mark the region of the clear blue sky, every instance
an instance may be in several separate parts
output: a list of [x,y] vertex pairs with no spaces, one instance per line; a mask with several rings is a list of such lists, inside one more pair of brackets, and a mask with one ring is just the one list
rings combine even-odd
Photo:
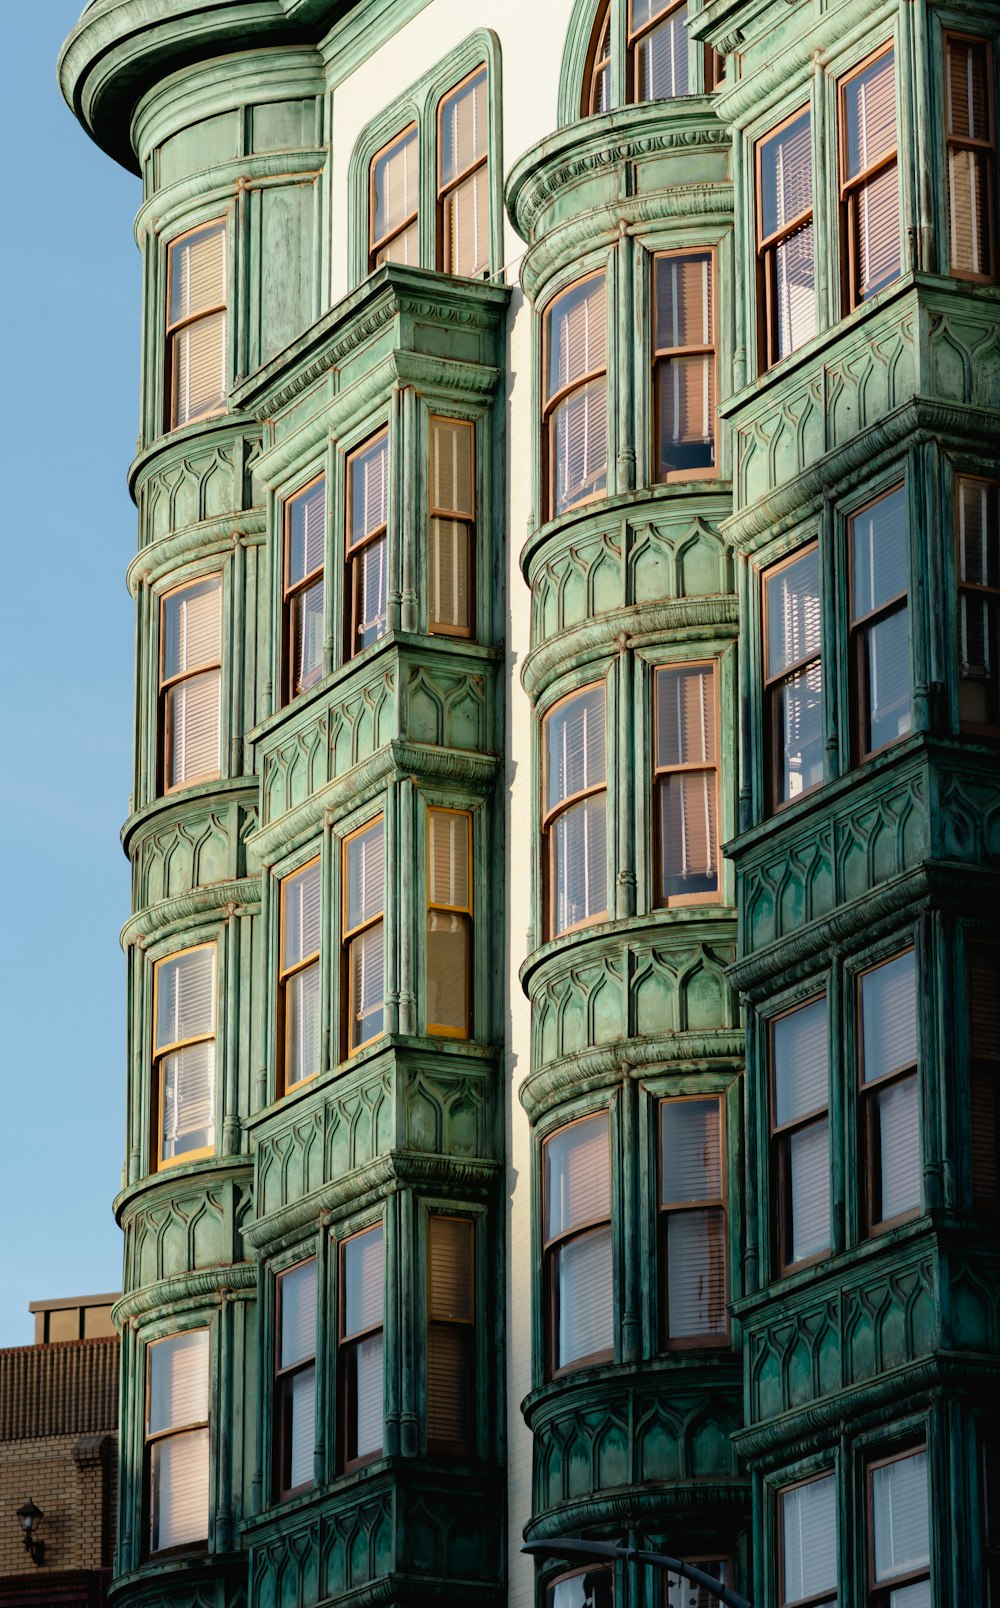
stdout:
[[122,577],[135,545],[135,515],[125,482],[137,430],[140,264],[131,229],[141,187],[92,145],[63,104],[54,79],[58,50],[83,8],[84,0],[7,0],[0,8],[0,42],[8,69],[0,113],[4,123],[2,180],[6,237],[0,261],[2,439],[5,449],[0,626],[0,823],[5,891],[0,933],[0,1348],[32,1341],[28,1301],[121,1288],[121,1239],[112,1214],[124,1150],[124,963],[117,936],[128,913],[129,877],[118,839],[130,792],[133,612]]

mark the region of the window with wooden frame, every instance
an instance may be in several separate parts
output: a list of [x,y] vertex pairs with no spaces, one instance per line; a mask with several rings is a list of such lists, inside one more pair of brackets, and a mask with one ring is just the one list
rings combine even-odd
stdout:
[[654,335],[653,376],[655,447],[655,477],[659,482],[715,474],[716,374],[714,332],[713,253],[708,251],[657,255],[653,260]]
[[283,639],[284,643],[283,688],[286,702],[313,686],[323,676],[325,624],[325,477],[321,475],[286,502],[284,525]]
[[427,1033],[464,1039],[470,1037],[472,902],[472,820],[468,812],[442,808],[428,809],[427,854],[427,893],[428,899],[426,969],[427,991]]
[[419,202],[419,152],[417,124],[411,124],[371,159],[369,189],[369,271],[386,263],[420,264]]
[[918,1070],[916,960],[912,948],[862,973],[858,980],[860,1101],[861,1105],[860,1138],[864,1160],[866,1216],[869,1232],[920,1209],[922,1176],[917,1074]]
[[995,482],[961,475],[957,480],[958,627],[959,641],[959,707],[961,724],[971,729],[994,732],[1000,728],[1000,486]]
[[871,502],[848,520],[851,583],[850,658],[854,687],[854,734],[856,758],[860,760],[904,737],[911,729],[908,588],[908,539],[905,487],[900,485]]
[[561,293],[546,311],[543,319],[544,373],[543,442],[546,518],[555,517],[605,491],[607,484],[607,319],[605,274],[599,271]]
[[488,166],[488,106],[487,69],[483,63],[443,98],[438,107],[437,171],[438,229],[438,266],[447,273],[469,277],[482,277],[490,272],[490,196]]
[[763,573],[765,795],[770,809],[776,809],[822,784],[824,777],[823,700],[819,548],[814,543]]
[[868,1465],[867,1474],[868,1515],[868,1608],[930,1608],[930,1547],[927,1450],[920,1447]]
[[349,1055],[382,1034],[384,1023],[384,821],[380,818],[349,836],[343,845],[343,973],[342,994],[347,1006],[346,1048]]
[[605,0],[598,13],[591,43],[585,80],[585,96],[582,112],[583,116],[603,114],[611,109],[611,68],[612,56],[611,33],[611,9],[610,0]]
[[658,829],[656,863],[656,904],[667,906],[715,899],[719,893],[718,834],[718,710],[716,665],[712,663],[658,668],[655,679],[655,705],[656,727],[655,760]]
[[827,1000],[823,995],[784,1013],[770,1023],[771,1143],[771,1171],[775,1218],[777,1262],[781,1271],[826,1255],[831,1247],[831,1204]]
[[724,1156],[720,1099],[681,1098],[660,1101],[660,1196],[659,1227],[663,1336],[668,1349],[725,1342],[727,1337],[727,1300]]
[[613,1353],[613,1296],[609,1119],[606,1111],[573,1122],[548,1138],[543,1145],[543,1273],[545,1293],[546,1351],[548,1374],[610,1358]]
[[836,1486],[833,1474],[822,1474],[778,1492],[778,1511],[779,1608],[790,1608],[794,1605],[807,1604],[812,1608],[838,1603],[838,1560]]
[[430,477],[428,520],[428,625],[431,633],[467,638],[474,635],[473,586],[476,519],[475,504],[475,425],[470,421],[432,416],[429,421]]
[[167,428],[173,428],[226,410],[227,397],[227,229],[225,220],[217,220],[188,233],[168,246],[167,393]]
[[605,687],[603,681],[562,699],[543,719],[543,878],[546,913],[545,930],[550,937],[608,914],[606,746]]
[[145,1464],[148,1511],[148,1550],[153,1555],[205,1544],[209,1534],[209,1329],[199,1327],[151,1343],[146,1348],[147,1377],[146,1386]]
[[978,1207],[994,1211],[1000,1204],[1000,944],[970,940],[967,949],[967,1010],[969,1045],[969,1075],[970,1143],[973,1204]]
[[317,1281],[316,1258],[311,1258],[280,1274],[276,1281],[276,1346],[274,1392],[274,1491],[280,1501],[314,1484],[316,1392]]
[[547,1608],[614,1608],[615,1595],[613,1570],[608,1566],[592,1565],[586,1568],[562,1575],[547,1587],[545,1599]]
[[428,1220],[427,1403],[427,1439],[429,1448],[470,1455],[474,1448],[475,1357],[475,1296],[474,1225],[470,1218],[432,1213]]
[[986,1608],[1000,1608],[1000,1440],[994,1432],[984,1438],[982,1447],[983,1511],[984,1575],[987,1592]]
[[894,281],[901,273],[899,183],[898,179],[894,51],[891,47],[866,61],[839,85],[840,170],[843,312],[852,310]]
[[381,1223],[340,1242],[339,1360],[341,1415],[341,1466],[347,1470],[382,1455],[384,1440],[384,1229]]
[[700,59],[704,62],[704,91],[709,92],[724,82],[725,62],[713,49],[690,43],[687,30],[688,9],[685,0],[605,0],[597,11],[588,53],[581,104],[582,117],[612,110],[612,67],[619,37],[624,37],[626,60],[620,79],[627,104],[683,97],[699,91],[694,77]]
[[757,204],[756,209],[759,359],[761,371],[781,360],[816,335],[816,324],[811,117],[808,107],[790,116],[756,145]]
[[[662,1576],[663,1586],[660,1601],[663,1608],[718,1608],[719,1599],[716,1592],[686,1576],[679,1576],[663,1570]],[[725,1585],[729,1582],[731,1571],[731,1560],[716,1556],[696,1556],[686,1555],[682,1561]]]
[[320,861],[318,857],[298,871],[283,879],[280,886],[279,1024],[280,1062],[279,1092],[288,1093],[319,1072],[321,1047],[320,988],[321,872]]
[[221,765],[222,577],[216,574],[174,590],[161,598],[159,707],[161,739],[160,772],[161,791],[167,792],[219,776]]
[[350,658],[383,636],[387,629],[388,575],[388,430],[383,430],[374,438],[351,454],[347,461],[348,506],[345,597],[346,631],[345,657]]
[[215,1093],[216,951],[214,943],[192,948],[157,962],[154,973],[153,1155],[156,1168],[211,1155],[215,1147]]
[[988,283],[995,279],[995,216],[996,148],[992,49],[987,40],[946,33],[945,46],[947,193],[949,216],[950,270],[953,275]]

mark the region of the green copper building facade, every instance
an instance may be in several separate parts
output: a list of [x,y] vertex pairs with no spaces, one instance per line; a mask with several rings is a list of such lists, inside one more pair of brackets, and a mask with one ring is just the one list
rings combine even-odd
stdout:
[[515,1608],[703,1608],[698,1588],[631,1563],[584,1571],[522,1557],[521,1539],[619,1539],[686,1557],[763,1607],[958,1608],[1000,1593],[1000,1148],[1000,691],[1000,371],[995,64],[1000,8],[980,3],[664,0],[92,0],[62,53],[59,82],[72,109],[107,154],[142,174],[143,366],[139,447],[131,472],[140,536],[127,576],[136,611],[135,780],[123,841],[130,860],[128,1132],[118,1215],[125,1234],[118,1548],[112,1598],[122,1608],[362,1608],[457,1601]]

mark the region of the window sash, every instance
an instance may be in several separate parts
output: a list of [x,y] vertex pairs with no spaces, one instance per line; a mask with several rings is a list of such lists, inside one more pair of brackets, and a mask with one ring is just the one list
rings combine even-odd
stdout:
[[776,1210],[778,1262],[783,1269],[827,1254],[831,1247],[831,1206],[828,1104],[829,1087],[827,1001],[824,995],[779,1016],[770,1026],[770,1050],[772,1173]]
[[970,941],[966,953],[967,1020],[969,1049],[969,1100],[971,1143],[971,1183],[973,1203],[979,1207],[994,1210],[1000,1203],[1000,945],[978,941]]
[[149,1505],[148,1534],[150,1553],[158,1553],[207,1540],[209,1509],[209,1332],[207,1328],[187,1330],[148,1345],[146,1365],[146,1468]]
[[837,1523],[835,1480],[833,1474],[823,1474],[816,1478],[785,1489],[778,1494],[779,1538],[779,1608],[790,1608],[795,1603],[836,1604],[838,1599]]
[[[950,274],[989,284],[995,279],[995,203],[996,163],[992,50],[987,39],[945,33],[946,155]],[[961,119],[955,90],[961,91]]]
[[604,1111],[568,1124],[547,1138],[543,1146],[544,1210],[544,1242],[546,1247],[577,1231],[609,1220],[611,1212],[610,1151],[609,1118]]
[[894,49],[890,46],[865,62],[839,85],[841,194],[845,253],[844,274],[845,308],[849,310],[871,297],[898,277],[901,271],[900,208],[896,137]]
[[317,1298],[316,1259],[312,1258],[280,1274],[276,1281],[276,1349],[275,1370],[276,1488],[283,1498],[314,1483]]
[[879,1593],[874,1600],[902,1604],[906,1599],[900,1587],[929,1579],[930,1545],[927,1452],[923,1447],[880,1463],[868,1465],[869,1532],[869,1575],[872,1588],[891,1587],[891,1592],[885,1596]]
[[431,416],[429,423],[430,471],[428,522],[428,622],[431,633],[467,637],[473,636],[473,560],[475,541],[475,425],[470,421]]
[[581,112],[581,116],[598,115],[610,110],[611,72],[611,31],[610,0],[604,0],[595,22],[588,68],[585,80],[585,97]]
[[342,1421],[341,1440],[343,1467],[348,1468],[382,1455],[384,1440],[384,1300],[385,1278],[384,1226],[380,1223],[340,1242],[339,1354],[341,1370]]
[[372,157],[369,174],[369,268],[375,268],[388,261],[417,262],[419,257],[418,213],[419,209],[419,155],[417,126],[414,122]]
[[542,1147],[543,1205],[543,1253],[549,1369],[553,1373],[610,1355],[613,1350],[613,1318],[610,1141],[609,1117],[606,1111],[576,1121],[548,1136]]
[[816,332],[811,110],[807,107],[793,115],[756,145],[757,203],[758,308],[761,367],[765,369],[807,342]]
[[474,1435],[474,1379],[475,1292],[474,1227],[472,1220],[433,1212],[428,1221],[427,1444],[465,1453],[471,1451]]
[[654,768],[659,803],[656,878],[656,903],[666,905],[715,897],[719,895],[718,844],[718,697],[715,661],[660,667],[655,676],[655,708],[656,730]]
[[961,726],[971,729],[995,730],[1000,727],[1000,484],[968,476],[958,476],[956,483],[956,525],[958,596],[959,697]]
[[482,65],[440,102],[438,114],[438,174],[439,264],[444,272],[470,277],[481,277],[489,272],[491,223],[488,164],[488,89],[486,65]]
[[861,974],[858,983],[859,1040],[859,1074],[862,1103],[862,1132],[866,1161],[868,1226],[870,1230],[920,1209],[922,1176],[917,1073],[917,1002],[915,954],[912,948]]
[[633,97],[637,103],[654,100],[683,97],[691,93],[688,40],[686,26],[687,0],[661,3],[657,0],[629,0],[629,48],[632,60]]

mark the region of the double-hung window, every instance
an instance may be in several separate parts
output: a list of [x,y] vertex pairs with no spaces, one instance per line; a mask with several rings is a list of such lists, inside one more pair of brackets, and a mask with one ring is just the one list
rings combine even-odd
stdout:
[[546,1608],[614,1608],[615,1597],[613,1570],[603,1566],[591,1566],[586,1569],[572,1572],[560,1577],[549,1586],[546,1593]]
[[961,723],[971,728],[1000,729],[1000,486],[996,482],[963,476],[957,482],[957,527],[959,670],[959,706]]
[[842,244],[843,258],[843,311],[852,310],[896,279],[901,272],[899,183],[897,167],[894,51],[891,47],[860,67],[841,83],[839,93]]
[[462,1038],[469,1037],[471,997],[471,930],[472,906],[471,817],[468,812],[439,808],[428,810],[427,863],[427,888],[428,898],[426,967],[427,985],[427,1031],[432,1034]]
[[766,788],[769,806],[773,809],[808,792],[823,782],[823,699],[819,549],[815,543],[787,561],[768,570],[764,576],[764,649]]
[[656,902],[662,906],[715,898],[719,891],[718,842],[718,719],[715,663],[659,668],[655,680],[656,733],[655,756],[658,831],[656,881]]
[[419,227],[419,147],[417,126],[413,123],[372,159],[370,174],[370,201],[369,269],[374,269],[385,263],[419,264],[420,250]]
[[215,991],[216,953],[214,944],[195,947],[158,962],[155,969],[154,1000],[154,1158],[158,1167],[212,1154],[215,1144]]
[[316,1259],[312,1258],[280,1274],[277,1280],[277,1353],[275,1361],[275,1494],[281,1499],[314,1484],[316,1382],[317,1284]]
[[908,600],[908,547],[905,486],[899,486],[878,498],[849,519],[852,665],[855,693],[855,753],[860,760],[907,735],[911,726]]
[[382,1223],[343,1240],[340,1247],[339,1356],[341,1417],[341,1465],[347,1469],[381,1455],[384,1441],[384,1232]]
[[488,273],[490,260],[490,207],[488,173],[488,114],[487,71],[484,64],[441,101],[438,111],[438,243],[439,265],[446,273],[478,278]]
[[696,1345],[725,1340],[727,1328],[726,1301],[726,1245],[721,1108],[718,1098],[708,1099],[667,1099],[660,1103],[660,1261],[663,1272],[664,1335],[668,1346]]
[[387,629],[388,577],[388,431],[384,431],[349,456],[347,467],[349,509],[348,513],[346,567],[346,657],[350,658],[383,636]]
[[946,107],[947,195],[949,214],[950,270],[954,275],[986,282],[994,280],[996,154],[992,52],[988,41],[956,35],[945,35],[945,87]]
[[686,0],[629,0],[629,48],[634,86],[634,100],[639,102],[687,96],[690,87]]
[[286,1094],[319,1071],[321,1036],[320,1013],[320,935],[321,881],[320,862],[318,858],[281,882],[279,989],[279,1028],[281,1067],[280,1087]]
[[161,600],[160,629],[160,726],[162,746],[160,765],[161,784],[164,792],[219,776],[221,764],[221,734],[222,578],[217,574],[170,592]]
[[811,122],[808,108],[792,116],[757,144],[757,191],[758,333],[761,370],[771,366],[809,340],[816,332]]
[[601,271],[576,284],[556,298],[544,316],[544,400],[543,429],[546,493],[546,517],[555,517],[603,492],[607,484],[607,322],[605,274]]
[[868,1465],[869,1534],[868,1539],[868,1608],[931,1608],[928,1464],[925,1448]]
[[380,1035],[384,1024],[384,823],[381,817],[344,840],[343,950],[343,988],[347,1009],[346,1047],[349,1054]]
[[836,1486],[833,1474],[824,1474],[782,1490],[778,1495],[779,1567],[779,1608],[808,1603],[811,1608],[838,1604]]
[[865,1158],[867,1218],[870,1229],[919,1209],[921,1197],[921,1170],[917,1072],[916,963],[913,949],[862,973],[858,985],[860,1017],[860,1093],[862,1104],[861,1134]]
[[474,1345],[475,1341],[475,1315],[474,1225],[470,1219],[433,1212],[428,1221],[427,1406],[427,1445],[467,1455],[472,1451],[475,1391]]
[[713,283],[713,255],[709,251],[657,256],[654,260],[654,406],[656,441],[655,477],[661,481],[715,473],[715,372]]
[[463,637],[473,636],[473,561],[475,538],[474,424],[468,421],[431,416],[429,423],[430,449],[430,481],[428,543],[428,622],[431,633]]
[[606,1112],[584,1118],[556,1132],[543,1145],[544,1277],[548,1373],[611,1357],[613,1350],[613,1299],[609,1120]]
[[825,995],[790,1010],[773,1021],[770,1027],[772,1187],[776,1210],[777,1260],[781,1270],[826,1254],[831,1247],[831,1212],[827,1003]]
[[550,937],[608,913],[606,806],[607,808],[605,685],[600,682],[562,700],[545,718],[543,725],[543,795],[544,877],[547,933]]
[[209,1532],[209,1330],[200,1327],[149,1344],[147,1351],[146,1435],[145,1439],[149,1551],[154,1554],[205,1543]]
[[325,478],[321,476],[288,501],[285,510],[284,573],[283,601],[284,607],[283,637],[285,645],[283,675],[285,699],[290,699],[314,685],[323,675],[325,618],[324,600],[325,528]]
[[219,220],[194,230],[171,244],[168,255],[167,390],[169,401],[167,412],[168,429],[191,422],[225,410],[227,395],[227,261],[225,220]]
[[995,1209],[1000,1203],[1000,943],[971,942],[967,954],[967,1010],[969,1054],[972,1195],[975,1206]]

